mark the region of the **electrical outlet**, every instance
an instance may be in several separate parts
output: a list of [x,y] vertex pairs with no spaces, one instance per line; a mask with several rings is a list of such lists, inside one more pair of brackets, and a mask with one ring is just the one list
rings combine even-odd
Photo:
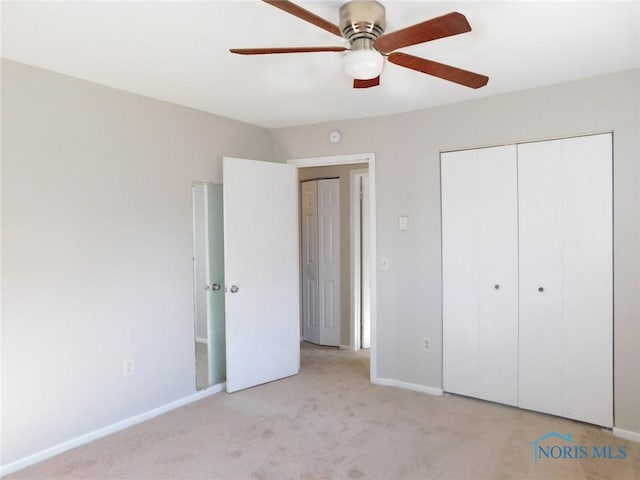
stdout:
[[425,337],[423,347],[424,351],[429,352],[431,351],[431,340],[429,337]]
[[133,358],[129,358],[124,360],[123,369],[123,376],[130,376],[134,374],[134,362]]

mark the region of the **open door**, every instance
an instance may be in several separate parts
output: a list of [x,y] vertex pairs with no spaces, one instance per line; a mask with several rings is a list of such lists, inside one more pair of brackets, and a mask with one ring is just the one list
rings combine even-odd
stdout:
[[300,368],[299,258],[297,168],[291,165],[233,158],[223,158],[225,274],[227,391],[232,392],[297,374]]

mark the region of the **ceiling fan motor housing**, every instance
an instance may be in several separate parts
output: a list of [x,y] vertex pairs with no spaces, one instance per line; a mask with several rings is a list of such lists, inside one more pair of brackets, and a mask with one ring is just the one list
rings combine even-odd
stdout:
[[381,35],[382,35],[386,27],[384,6],[375,0],[353,0],[343,5],[340,9],[340,21],[339,28],[344,38],[346,38],[354,49],[363,48],[372,48],[372,42]]

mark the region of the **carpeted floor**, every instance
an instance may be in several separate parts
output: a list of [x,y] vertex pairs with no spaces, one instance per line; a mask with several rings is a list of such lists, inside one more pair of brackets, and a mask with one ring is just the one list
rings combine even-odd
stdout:
[[[339,350],[305,346],[302,350],[302,369],[299,375],[230,395],[222,393],[173,411],[144,423],[88,444],[11,475],[6,479],[240,479],[367,479],[371,480],[438,479],[640,479],[640,444],[622,440],[594,426],[457,396],[434,396],[370,384],[368,380],[368,356]],[[626,459],[541,459],[534,462],[532,441],[552,431],[565,435],[571,433],[574,444],[584,446],[624,446],[627,455]]]

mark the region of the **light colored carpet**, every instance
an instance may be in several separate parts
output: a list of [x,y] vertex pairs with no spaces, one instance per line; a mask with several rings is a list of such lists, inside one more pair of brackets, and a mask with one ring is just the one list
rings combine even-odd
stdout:
[[[237,393],[216,395],[86,445],[14,474],[7,479],[253,479],[257,480],[278,479],[479,479],[484,478],[507,479],[640,479],[640,444],[624,441],[594,426],[457,396],[432,396],[368,383],[368,355],[307,346],[302,351],[302,370],[299,375]],[[531,441],[551,431],[572,434],[574,442],[581,445],[623,445],[628,455],[624,460],[534,460]]]

